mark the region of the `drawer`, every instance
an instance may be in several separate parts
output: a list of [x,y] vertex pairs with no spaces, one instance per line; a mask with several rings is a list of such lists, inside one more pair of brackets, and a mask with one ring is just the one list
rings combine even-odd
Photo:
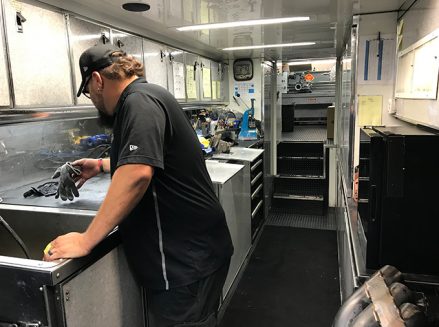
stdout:
[[250,167],[250,175],[252,180],[261,172],[263,172],[263,160],[262,158],[260,159],[258,161],[258,159],[254,161]]

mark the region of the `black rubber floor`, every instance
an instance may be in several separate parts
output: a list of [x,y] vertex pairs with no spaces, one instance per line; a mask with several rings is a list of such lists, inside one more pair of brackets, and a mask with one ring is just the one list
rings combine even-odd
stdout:
[[266,226],[244,274],[224,314],[220,327],[330,327],[333,319],[340,305],[340,298],[338,274],[337,241],[335,231],[285,227]]

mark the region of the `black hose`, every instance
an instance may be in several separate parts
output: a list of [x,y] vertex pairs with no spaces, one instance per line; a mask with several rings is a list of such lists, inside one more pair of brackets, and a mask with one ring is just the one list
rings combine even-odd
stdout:
[[15,232],[10,226],[3,218],[4,217],[0,216],[0,222],[12,236],[15,239],[22,249],[27,259],[31,259],[30,258],[29,252],[26,246],[22,240]]

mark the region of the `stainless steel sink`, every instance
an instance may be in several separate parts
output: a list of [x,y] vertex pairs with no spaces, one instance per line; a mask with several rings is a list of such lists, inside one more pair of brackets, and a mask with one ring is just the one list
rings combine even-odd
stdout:
[[[41,260],[45,246],[52,240],[58,236],[73,231],[81,232],[85,230],[95,215],[95,211],[81,210],[75,210],[51,208],[45,208],[30,206],[4,205],[0,205],[0,215],[23,241],[30,253],[31,259],[37,260]],[[3,225],[0,224],[0,256],[5,256],[19,258],[26,258],[25,254],[17,242]]]
[[142,289],[132,274],[125,257],[117,230],[112,232],[85,257],[48,262],[41,261],[45,245],[58,236],[73,231],[83,232],[95,215],[96,211],[0,204],[0,214],[25,244],[30,254],[31,259],[26,259],[23,250],[6,229],[0,224],[0,323],[15,324],[22,326],[51,326],[74,327],[78,326],[115,327],[123,326],[128,320],[131,326],[144,326],[144,310]]

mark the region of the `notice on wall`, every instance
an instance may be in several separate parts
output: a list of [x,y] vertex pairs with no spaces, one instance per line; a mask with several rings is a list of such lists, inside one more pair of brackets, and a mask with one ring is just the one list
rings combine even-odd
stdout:
[[206,98],[211,98],[212,96],[211,76],[211,72],[210,68],[203,68],[202,72],[203,88],[203,97]]
[[216,81],[216,85],[217,99],[221,99],[221,81]]
[[182,63],[173,61],[173,72],[174,90],[174,94],[175,98],[180,99],[185,99],[185,91],[184,70],[184,64]]
[[253,95],[255,92],[255,86],[253,82],[235,82],[234,85],[234,95],[236,96],[249,95]]
[[358,62],[358,83],[363,84],[385,84],[391,82],[394,77],[394,61],[396,41],[392,36],[383,36],[383,38],[378,39],[371,37],[362,37],[360,40]]
[[361,96],[361,94],[358,98],[358,126],[380,126],[382,123],[382,106],[383,96]]
[[192,65],[186,65],[186,84],[187,98],[190,99],[197,99],[197,92],[195,74],[194,66]]
[[212,99],[218,99],[217,92],[217,81],[212,81]]

